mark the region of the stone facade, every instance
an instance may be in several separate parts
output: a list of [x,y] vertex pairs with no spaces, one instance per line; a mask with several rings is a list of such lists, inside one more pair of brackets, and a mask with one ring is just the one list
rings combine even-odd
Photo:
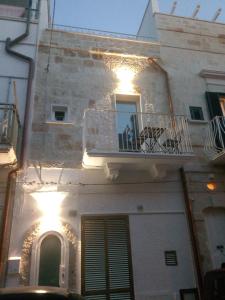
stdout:
[[[158,41],[148,41],[132,40],[53,30],[50,42],[51,30],[45,30],[39,45],[31,140],[29,150],[28,168],[22,172],[18,178],[10,252],[11,256],[21,257],[26,234],[33,226],[42,220],[42,212],[38,204],[44,199],[49,205],[49,212],[53,211],[57,198],[62,196],[60,204],[60,221],[68,223],[77,239],[76,250],[71,252],[71,246],[62,246],[62,252],[68,255],[70,263],[64,258],[64,274],[68,280],[60,285],[81,291],[82,278],[82,216],[118,216],[125,215],[129,217],[135,300],[152,299],[179,299],[180,289],[190,289],[198,286],[184,202],[184,194],[178,169],[183,166],[186,174],[195,230],[199,248],[202,276],[211,269],[218,268],[223,259],[223,254],[217,246],[223,246],[224,241],[219,234],[212,240],[211,233],[221,224],[225,206],[224,197],[225,179],[223,166],[213,166],[206,156],[204,150],[205,132],[209,118],[205,97],[205,91],[225,92],[225,82],[210,84],[200,75],[203,70],[223,71],[225,63],[224,59],[223,35],[224,25],[155,13],[155,18]],[[139,113],[145,114],[151,112],[161,115],[170,113],[167,83],[165,73],[150,60],[155,59],[168,73],[175,115],[185,115],[188,119],[188,126],[194,153],[185,160],[177,161],[174,153],[155,158],[137,152],[131,158],[118,151],[118,140],[115,121],[116,100],[115,95],[120,94],[118,77],[114,71],[117,66],[127,66],[134,71],[133,90],[132,96],[140,96]],[[89,169],[82,164],[86,150],[96,150],[97,145],[104,154],[102,167],[94,166]],[[70,242],[62,227],[56,229],[50,228],[29,242],[40,246],[42,234],[56,234]],[[191,121],[189,105],[203,108],[204,121]],[[65,107],[68,117],[62,122],[53,119],[54,106]],[[37,254],[32,254],[32,249],[25,261],[23,273],[28,277],[30,263],[34,261],[39,269]],[[176,251],[178,264],[172,267],[165,264],[165,251]],[[216,191],[210,192],[205,188],[211,174],[217,185]],[[12,285],[16,283],[15,274],[9,274],[7,284]],[[83,117],[87,109],[89,113],[96,112],[87,122]],[[33,279],[25,278],[25,284],[38,284],[34,275]],[[109,172],[116,181],[109,181],[104,175]],[[107,161],[108,157],[117,151],[111,162]],[[19,231],[16,225],[20,222],[22,224]]]

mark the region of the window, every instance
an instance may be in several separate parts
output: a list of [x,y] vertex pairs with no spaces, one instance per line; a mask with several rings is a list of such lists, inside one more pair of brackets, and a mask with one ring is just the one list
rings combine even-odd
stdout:
[[129,229],[128,217],[109,217],[83,217],[82,220],[82,294],[88,299],[121,300],[123,299],[130,300],[134,299],[133,289],[131,259],[130,250]]
[[211,123],[213,136],[214,142],[213,140],[216,150],[218,153],[224,149],[225,141],[225,94],[221,93],[206,92],[207,105],[208,105],[210,119],[213,121]]
[[68,120],[68,108],[67,106],[57,105],[53,105],[52,108],[52,121],[61,122],[67,122]]
[[222,93],[206,92],[206,97],[209,113],[210,119],[212,119],[217,116],[225,116],[224,112],[225,110],[225,94]]
[[136,147],[137,143],[137,139],[139,135],[138,112],[139,100],[140,102],[139,96],[125,95],[117,95],[116,98],[117,121],[117,128],[119,144],[119,150],[122,151],[133,151],[137,150]]
[[166,251],[164,252],[165,258],[165,264],[168,266],[177,266],[178,264],[177,260],[177,256],[176,251]]
[[203,112],[201,107],[192,106],[188,107],[190,108],[191,119],[194,120],[204,120]]

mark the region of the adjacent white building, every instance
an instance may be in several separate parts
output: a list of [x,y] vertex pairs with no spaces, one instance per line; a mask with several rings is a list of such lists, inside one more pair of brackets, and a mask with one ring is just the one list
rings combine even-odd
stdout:
[[[1,192],[0,201],[1,255],[1,276],[4,277],[6,267],[5,262],[8,256],[9,239],[9,235],[11,224],[13,201],[13,194],[15,177],[17,172],[22,164],[21,159],[25,162],[25,156],[21,154],[21,146],[28,138],[29,124],[31,120],[33,97],[33,89],[35,74],[35,65],[37,57],[37,48],[42,30],[48,27],[49,18],[48,13],[48,8],[49,4],[47,0],[37,1],[39,0],[28,1],[22,0],[18,1],[10,0],[0,0],[0,63],[1,67],[0,74],[0,128],[0,172]],[[23,124],[25,119],[27,124]],[[1,278],[1,285],[3,280],[3,278]]]

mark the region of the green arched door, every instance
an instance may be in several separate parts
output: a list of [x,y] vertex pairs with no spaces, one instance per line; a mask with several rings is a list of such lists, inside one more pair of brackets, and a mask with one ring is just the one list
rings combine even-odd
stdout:
[[61,243],[58,237],[54,235],[48,235],[48,236],[44,238],[41,244],[40,249],[40,255],[39,274],[38,285],[47,286],[59,286],[60,262],[61,264]]

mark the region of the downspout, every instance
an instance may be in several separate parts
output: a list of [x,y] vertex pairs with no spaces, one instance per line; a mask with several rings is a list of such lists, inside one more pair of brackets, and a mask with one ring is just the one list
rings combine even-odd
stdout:
[[[196,269],[197,279],[199,290],[200,299],[203,299],[203,281],[201,268],[199,251],[197,243],[197,237],[192,214],[190,199],[189,198],[187,182],[186,176],[183,168],[181,168],[180,171],[181,180],[183,188],[184,197],[185,203],[185,207],[187,216],[190,235],[191,239],[191,243],[192,247],[194,260]],[[174,115],[174,109],[170,86],[169,81],[169,76],[167,71],[158,63],[156,61],[154,58],[149,57],[148,60],[153,64],[163,73],[164,73],[166,80],[166,85],[168,94],[168,98],[169,110],[172,117],[173,119]]]
[[12,214],[12,210],[14,206],[13,187],[18,173],[24,166],[27,144],[28,140],[30,107],[31,101],[32,83],[34,72],[34,60],[30,57],[15,51],[11,49],[13,47],[29,36],[30,32],[31,8],[32,0],[28,0],[27,14],[26,25],[26,29],[24,33],[13,40],[9,38],[6,39],[5,49],[8,54],[16,57],[28,63],[29,67],[26,96],[26,100],[24,116],[23,130],[21,146],[21,151],[19,160],[17,168],[9,172],[7,180],[6,193],[5,198],[3,215],[2,228],[0,239],[0,286],[4,286],[6,277],[7,265],[8,254],[10,239],[10,233],[12,221],[12,218],[10,218],[10,214]]
[[203,299],[203,280],[201,268],[199,250],[197,242],[197,235],[194,224],[192,212],[192,208],[189,196],[188,189],[187,180],[184,169],[182,167],[180,170],[181,181],[182,183],[184,196],[185,206],[187,217],[189,230],[190,234],[194,260],[195,264],[198,285],[199,289],[199,293],[200,299]]
[[166,80],[166,85],[168,96],[168,102],[170,114],[172,116],[174,116],[174,110],[173,101],[172,99],[170,86],[169,81],[169,76],[167,71],[157,62],[156,61],[154,58],[149,57],[148,60],[150,62],[156,66],[156,68],[157,68],[163,73],[164,73]]

